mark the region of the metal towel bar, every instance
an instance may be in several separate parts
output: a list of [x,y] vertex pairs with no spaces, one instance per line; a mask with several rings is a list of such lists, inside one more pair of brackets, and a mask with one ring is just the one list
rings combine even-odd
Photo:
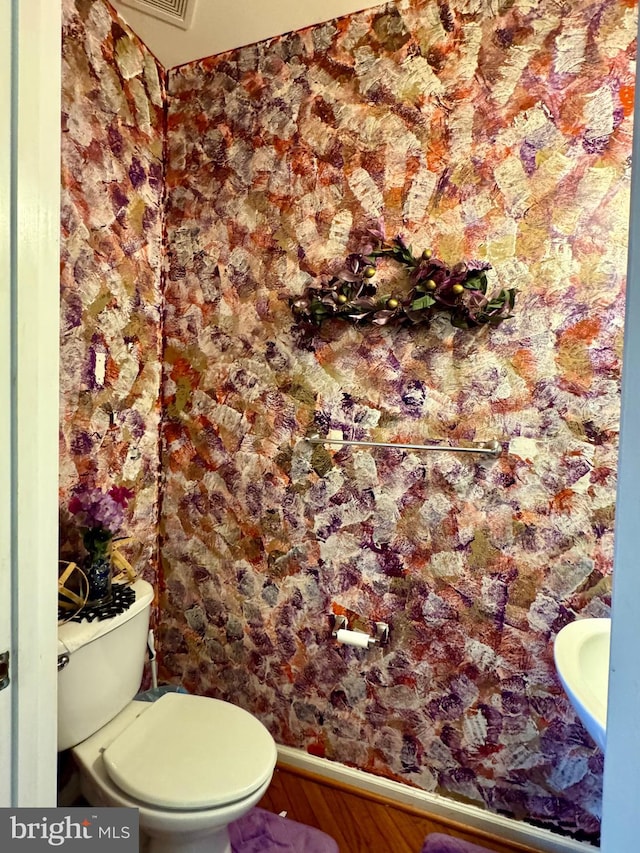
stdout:
[[499,441],[495,439],[487,442],[476,442],[473,446],[465,447],[446,445],[431,445],[385,442],[349,440],[324,437],[315,434],[305,437],[308,442],[314,444],[340,445],[360,447],[385,448],[418,451],[434,451],[464,453],[471,453],[498,458],[502,453],[502,446]]

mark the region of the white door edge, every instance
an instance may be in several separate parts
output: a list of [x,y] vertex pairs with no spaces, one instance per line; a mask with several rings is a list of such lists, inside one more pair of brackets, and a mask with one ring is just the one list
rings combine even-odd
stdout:
[[[0,6],[0,402],[0,515],[0,652],[11,651],[11,585],[12,563],[11,522],[11,347],[11,243],[10,230],[11,208],[11,51],[12,11],[9,3]],[[0,807],[10,806],[12,797],[12,764],[11,757],[12,729],[11,686],[0,691]]]
[[48,0],[13,0],[12,7],[16,18],[13,29],[17,100],[13,119],[13,262],[13,369],[15,378],[12,449],[13,478],[11,500],[13,508],[12,552],[12,644],[13,676],[11,688],[13,717],[12,748],[13,755],[12,806],[55,806],[57,790],[57,626],[59,361],[60,120],[61,82],[61,3]]

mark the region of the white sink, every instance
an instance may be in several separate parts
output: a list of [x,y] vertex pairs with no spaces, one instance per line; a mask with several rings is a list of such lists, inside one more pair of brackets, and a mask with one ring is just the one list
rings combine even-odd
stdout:
[[578,716],[589,733],[603,752],[605,748],[610,646],[610,632],[611,620],[607,618],[585,618],[566,625],[557,635],[554,645],[554,656],[556,668],[563,686]]

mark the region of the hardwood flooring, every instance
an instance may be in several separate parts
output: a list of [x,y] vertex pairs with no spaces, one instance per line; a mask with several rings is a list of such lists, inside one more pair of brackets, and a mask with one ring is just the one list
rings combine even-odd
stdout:
[[358,791],[343,784],[322,778],[306,772],[278,764],[271,785],[259,806],[275,813],[285,811],[290,819],[321,829],[335,839],[342,853],[420,853],[425,837],[432,832],[448,834],[481,846],[494,853],[538,853],[531,848],[497,839],[482,832],[443,819],[427,816],[408,806],[397,805],[377,795]]

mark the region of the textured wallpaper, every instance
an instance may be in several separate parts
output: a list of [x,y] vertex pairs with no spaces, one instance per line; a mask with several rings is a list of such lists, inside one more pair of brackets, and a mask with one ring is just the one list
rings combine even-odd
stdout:
[[[606,615],[609,608],[635,48],[635,10],[628,2],[432,2],[405,0],[177,69],[168,75],[167,260],[164,372],[162,554],[164,579],[162,641],[165,674],[195,691],[237,702],[261,718],[279,741],[403,782],[594,839],[599,831],[602,757],[577,721],[555,677],[551,644],[558,629],[578,615]],[[422,330],[327,325],[309,342],[294,324],[287,300],[337,268],[381,217],[390,237],[400,233],[416,248],[430,248],[449,263],[472,258],[492,264],[495,285],[519,288],[515,319],[479,332],[457,331],[444,321]],[[499,439],[506,451],[497,462],[457,455],[312,447],[303,437],[312,430],[340,429],[347,438],[419,442]],[[332,611],[390,624],[391,644],[368,652],[336,645],[329,636]],[[401,288],[397,270],[380,268],[392,288]]]
[[[130,531],[139,542],[138,563],[153,581],[159,517],[163,674],[197,692],[232,700],[261,718],[279,741],[406,783],[594,840],[599,830],[602,758],[568,705],[552,667],[552,641],[558,629],[578,615],[607,615],[609,607],[633,98],[636,10],[623,0],[562,5],[548,1],[496,4],[405,0],[177,69],[164,92],[164,71],[103,0],[64,0],[63,100],[61,506],[77,482],[127,485],[137,492]],[[338,269],[382,218],[389,238],[401,232],[416,250],[428,247],[449,263],[470,259],[489,262],[494,286],[519,288],[515,317],[495,329],[456,331],[443,319],[428,329],[358,328],[332,323],[307,340],[293,322],[288,300]],[[332,429],[356,439],[463,442],[497,438],[505,450],[500,458],[313,447],[304,435]],[[344,613],[360,628],[382,619],[390,624],[390,645],[367,652],[336,645],[330,637],[330,613]],[[405,284],[396,268],[380,264],[381,290],[401,291]]]
[[126,530],[139,544],[126,552],[151,579],[157,567],[157,543],[161,346],[161,292],[164,108],[164,73],[147,49],[129,32],[104,0],[63,0],[61,344],[61,463],[62,553],[72,559],[75,555],[65,513],[70,491],[79,482],[106,488],[117,483],[135,490],[131,521]]

